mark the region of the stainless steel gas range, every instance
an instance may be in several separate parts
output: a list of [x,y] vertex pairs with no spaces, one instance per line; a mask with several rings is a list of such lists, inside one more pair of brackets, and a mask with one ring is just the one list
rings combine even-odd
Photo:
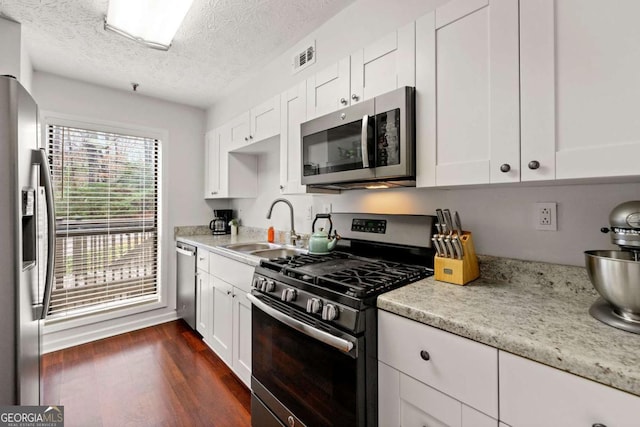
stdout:
[[377,426],[377,316],[375,301],[380,294],[433,274],[433,251],[430,237],[434,232],[435,217],[417,215],[332,214],[333,224],[342,237],[336,250],[326,255],[303,255],[262,261],[255,271],[250,299],[254,306],[252,312],[252,425],[256,427],[287,426]]

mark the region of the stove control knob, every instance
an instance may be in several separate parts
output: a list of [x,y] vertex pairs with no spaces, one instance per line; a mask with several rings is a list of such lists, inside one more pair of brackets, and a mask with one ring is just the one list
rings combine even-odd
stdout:
[[322,312],[322,319],[327,321],[331,321],[337,319],[338,315],[338,310],[336,306],[332,304],[328,304],[323,307]]
[[320,313],[322,309],[323,305],[321,300],[317,298],[312,298],[307,301],[307,305],[306,310],[308,313],[315,314]]
[[295,289],[289,288],[282,290],[281,300],[286,302],[290,302],[295,300],[296,296],[296,292]]
[[255,277],[253,281],[253,288],[258,289],[256,290],[261,290],[262,286],[262,283],[266,280],[262,277]]
[[275,289],[275,282],[272,280],[266,280],[264,283],[263,287],[263,291],[266,292],[273,292]]

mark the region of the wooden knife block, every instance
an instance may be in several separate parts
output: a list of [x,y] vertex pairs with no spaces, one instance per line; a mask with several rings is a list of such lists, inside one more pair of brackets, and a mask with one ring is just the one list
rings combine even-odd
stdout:
[[478,278],[480,274],[478,262],[472,238],[472,233],[463,231],[463,235],[459,238],[462,244],[464,254],[462,259],[458,259],[442,257],[436,255],[434,261],[434,276],[436,280],[460,285],[464,285]]

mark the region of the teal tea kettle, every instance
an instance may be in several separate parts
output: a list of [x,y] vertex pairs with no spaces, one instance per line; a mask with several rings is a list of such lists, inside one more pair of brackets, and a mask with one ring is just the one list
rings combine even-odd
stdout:
[[[331,219],[331,215],[325,213],[323,214],[317,214],[312,225],[312,234],[309,240],[308,251],[309,254],[318,255],[325,255],[335,248],[339,237],[336,230],[332,239],[331,234],[333,225]],[[321,228],[316,233],[315,228],[316,221],[319,219],[328,219],[329,223],[329,231],[328,233]]]

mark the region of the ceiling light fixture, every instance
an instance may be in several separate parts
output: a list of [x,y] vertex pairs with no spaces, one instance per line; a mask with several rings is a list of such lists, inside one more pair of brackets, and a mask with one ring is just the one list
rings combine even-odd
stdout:
[[105,30],[109,30],[140,43],[148,47],[165,51],[169,49],[172,40],[192,4],[193,0],[109,0],[108,10],[104,23]]

